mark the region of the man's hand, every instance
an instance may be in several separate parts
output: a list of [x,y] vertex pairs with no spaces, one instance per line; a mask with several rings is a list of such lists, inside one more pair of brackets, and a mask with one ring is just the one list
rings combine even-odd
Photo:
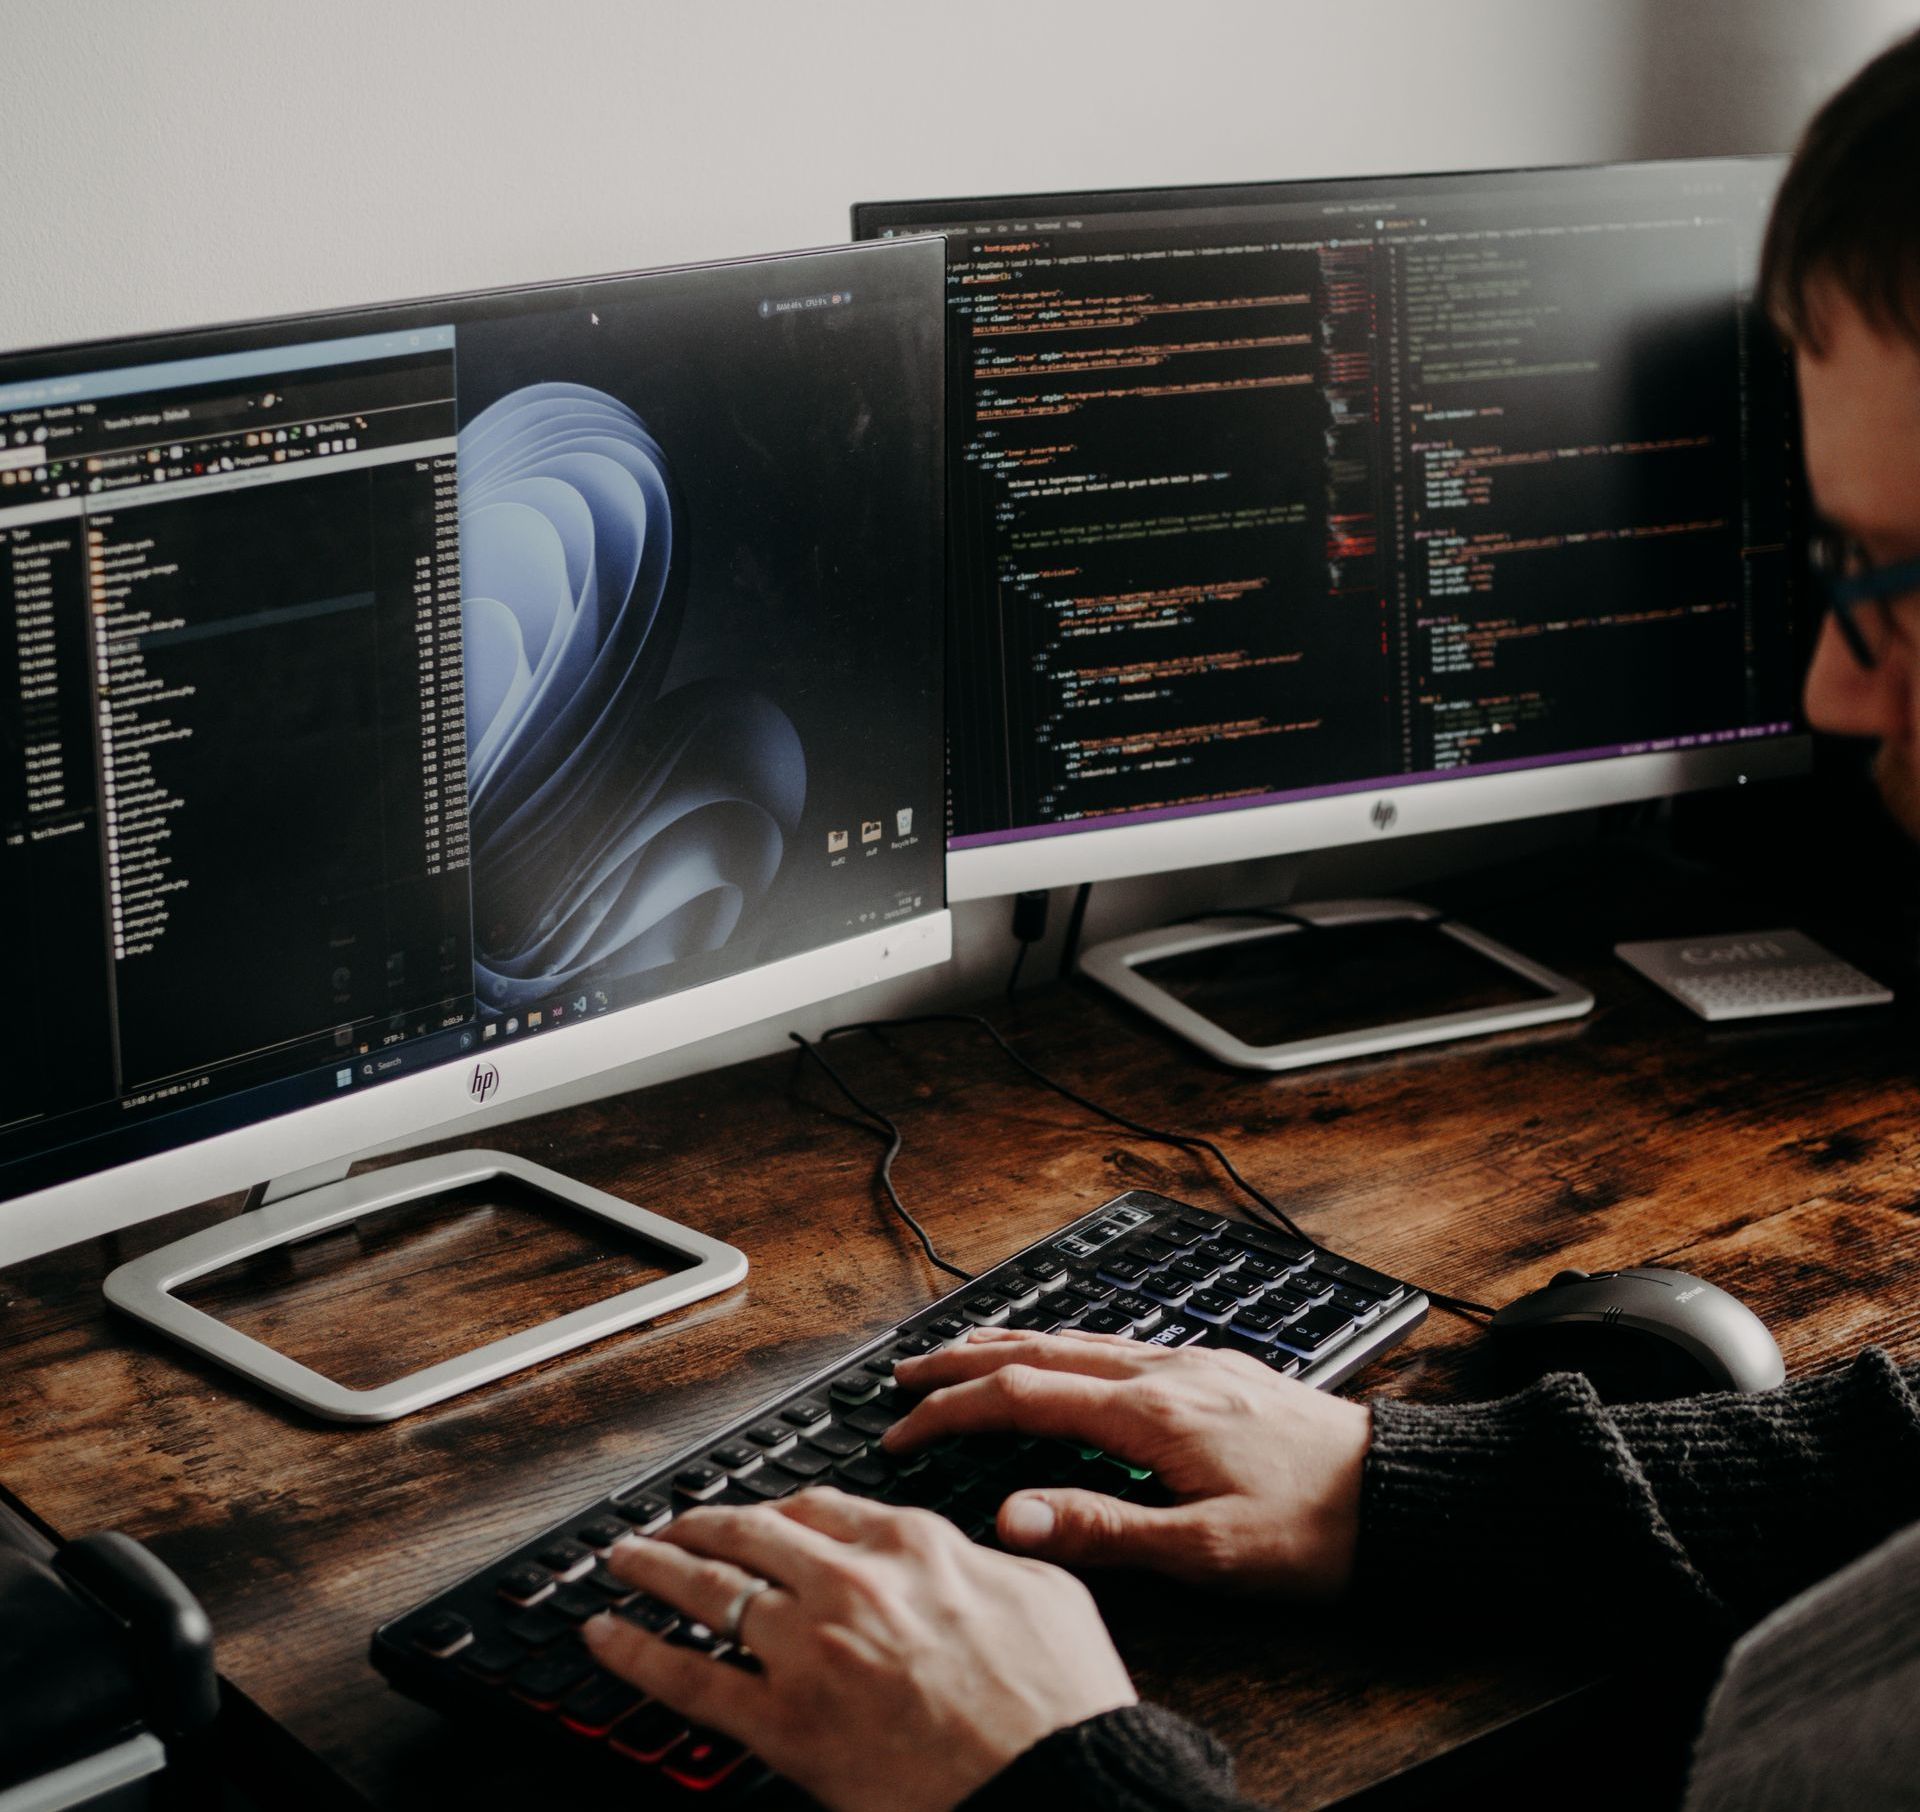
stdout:
[[1070,1565],[1136,1565],[1192,1582],[1277,1589],[1305,1597],[1334,1597],[1350,1580],[1358,1530],[1361,1477],[1372,1425],[1366,1407],[1279,1377],[1247,1355],[1199,1348],[1166,1351],[1115,1337],[1073,1333],[1047,1336],[979,1329],[966,1341],[897,1365],[900,1385],[928,1395],[883,1440],[889,1451],[904,1452],[949,1435],[1007,1429],[1086,1441],[1155,1473],[1180,1502],[1173,1508],[1141,1506],[1078,1490],[1027,1490],[1009,1496],[998,1514],[999,1537],[1008,1547]]
[[891,1508],[819,1488],[767,1507],[690,1509],[655,1542],[631,1537],[613,1550],[608,1564],[623,1580],[716,1628],[750,1578],[770,1580],[742,1616],[741,1638],[761,1664],[753,1673],[675,1646],[611,1615],[587,1622],[583,1637],[601,1664],[688,1718],[749,1744],[769,1765],[838,1812],[946,1812],[1049,1733],[1137,1699],[1085,1586],[1057,1568],[979,1548],[931,1512]]

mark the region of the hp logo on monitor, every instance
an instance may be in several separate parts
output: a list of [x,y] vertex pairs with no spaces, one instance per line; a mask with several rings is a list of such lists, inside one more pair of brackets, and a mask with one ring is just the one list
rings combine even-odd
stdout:
[[1370,820],[1378,831],[1384,832],[1392,828],[1397,821],[1398,811],[1396,804],[1390,799],[1383,798],[1376,801],[1370,812]]
[[469,1083],[469,1093],[476,1103],[485,1104],[500,1086],[500,1078],[496,1066],[489,1061],[475,1064]]

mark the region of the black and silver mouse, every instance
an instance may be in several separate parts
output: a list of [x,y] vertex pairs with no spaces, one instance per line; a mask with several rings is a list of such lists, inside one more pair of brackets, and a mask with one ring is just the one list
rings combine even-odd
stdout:
[[1582,1371],[1608,1401],[1648,1401],[1713,1390],[1762,1391],[1781,1384],[1786,1374],[1778,1347],[1761,1320],[1734,1296],[1690,1274],[1652,1266],[1605,1272],[1561,1271],[1544,1287],[1519,1298],[1494,1315],[1491,1327],[1501,1359],[1536,1375],[1559,1370]]

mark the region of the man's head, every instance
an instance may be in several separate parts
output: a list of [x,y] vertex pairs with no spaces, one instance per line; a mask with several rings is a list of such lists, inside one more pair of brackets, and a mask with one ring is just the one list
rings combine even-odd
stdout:
[[[1920,32],[1877,57],[1825,105],[1809,127],[1785,177],[1769,228],[1762,260],[1761,293],[1769,314],[1793,348],[1800,391],[1807,470],[1813,505],[1824,524],[1851,545],[1856,567],[1880,567],[1920,557],[1920,192]],[[1920,837],[1920,591],[1862,607],[1857,620],[1874,660],[1864,666],[1830,619],[1821,630],[1805,690],[1808,717],[1818,728],[1880,740],[1876,775],[1890,808],[1908,830]]]

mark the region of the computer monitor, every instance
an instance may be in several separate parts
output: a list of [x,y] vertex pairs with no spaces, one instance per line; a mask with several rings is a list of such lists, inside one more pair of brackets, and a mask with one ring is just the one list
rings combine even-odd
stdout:
[[14,1017],[0,1045],[0,1249],[12,1259],[374,1146],[457,1129],[463,1118],[948,956],[941,839],[942,250],[927,240],[613,277],[25,354],[0,360],[0,605],[9,665],[0,693],[0,891],[14,976]]
[[957,900],[1493,822],[1804,770],[1809,746],[1798,722],[1792,392],[1785,358],[1751,303],[1751,281],[1778,160],[1736,158],[1621,166],[868,204],[853,210],[857,239],[937,230],[947,238],[950,339],[949,893]]

